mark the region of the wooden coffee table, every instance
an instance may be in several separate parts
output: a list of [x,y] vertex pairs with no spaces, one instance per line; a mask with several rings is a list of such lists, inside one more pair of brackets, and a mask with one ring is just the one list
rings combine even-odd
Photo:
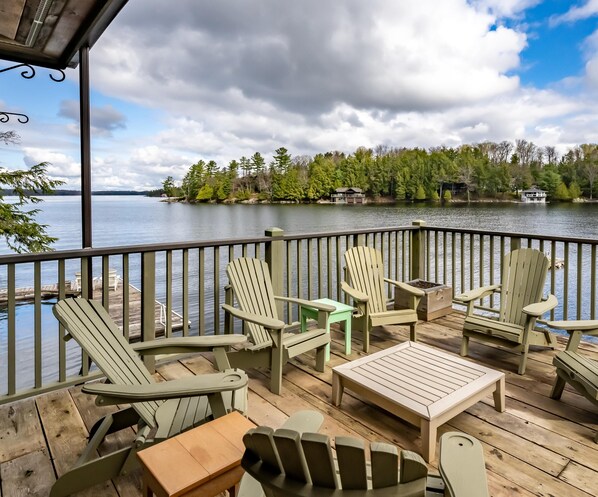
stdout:
[[237,412],[233,412],[145,449],[137,453],[142,467],[143,487],[143,496],[173,497],[177,496],[200,497],[215,496],[228,489],[231,496],[235,496],[235,487],[243,475],[245,470],[239,465],[245,449],[242,440],[243,435],[251,428],[256,427],[253,423]]
[[461,358],[415,342],[407,342],[333,368],[332,389],[332,399],[335,406],[340,405],[344,389],[349,389],[421,429],[423,458],[428,462],[432,461],[435,455],[437,428],[444,423],[491,393],[494,397],[495,409],[500,412],[505,411],[504,373],[468,361]]

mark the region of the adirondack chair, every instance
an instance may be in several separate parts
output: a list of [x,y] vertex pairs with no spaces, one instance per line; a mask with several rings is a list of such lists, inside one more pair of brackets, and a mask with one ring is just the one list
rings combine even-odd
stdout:
[[[228,364],[242,369],[254,367],[271,368],[271,391],[276,394],[280,394],[282,383],[282,369],[288,359],[311,350],[316,350],[316,370],[323,372],[325,367],[325,359],[326,345],[330,343],[330,335],[326,331],[326,321],[330,313],[336,310],[333,306],[301,299],[274,295],[268,266],[265,262],[255,258],[242,258],[231,261],[226,270],[231,284],[227,290],[226,303],[221,307],[229,314],[244,321],[247,325],[247,330],[251,343],[241,350],[232,350],[227,353]],[[310,307],[319,310],[318,328],[299,333],[285,333],[285,323],[277,318],[276,300]],[[239,308],[232,307],[233,297],[237,300]],[[217,364],[221,367],[217,355]]]
[[[506,254],[503,259],[500,285],[489,285],[455,296],[455,300],[467,305],[460,354],[464,356],[468,355],[469,339],[474,338],[478,340],[507,346],[520,352],[521,356],[518,373],[524,374],[530,345],[548,346],[554,349],[556,340],[549,330],[535,330],[536,319],[557,306],[557,298],[550,294],[546,299],[541,298],[550,262],[543,252],[529,248],[521,248]],[[474,314],[474,303],[494,293],[500,293],[500,307],[497,311],[498,318]]]
[[[346,277],[349,281],[342,281],[341,286],[342,290],[353,299],[353,305],[357,309],[352,322],[352,329],[362,331],[364,343],[363,348],[365,352],[369,352],[369,335],[372,327],[394,324],[410,324],[410,341],[416,341],[417,307],[421,298],[425,295],[423,291],[407,284],[384,277],[384,267],[381,252],[373,248],[362,246],[357,246],[346,251],[344,255],[346,266]],[[385,283],[401,289],[410,296],[410,307],[406,309],[388,309],[389,300],[386,295]]]
[[[556,367],[557,378],[550,396],[554,399],[560,399],[566,383],[570,383],[576,390],[594,404],[598,406],[598,362],[578,353],[578,348],[582,335],[598,336],[598,320],[574,320],[570,321],[547,321],[550,327],[563,330],[569,333],[570,337],[565,351],[557,353],[552,362]],[[594,436],[594,441],[598,444],[598,432]]]
[[[141,343],[135,348],[128,343],[105,309],[96,301],[78,298],[60,300],[52,311],[68,333],[67,338],[74,338],[107,378],[109,384],[91,383],[83,387],[84,392],[97,396],[96,405],[132,404],[129,407],[103,417],[91,428],[89,443],[73,469],[59,477],[50,492],[51,497],[66,496],[127,472],[137,465],[136,452],[152,444],[168,438],[212,418],[223,415],[232,409],[245,410],[247,377],[243,371],[230,369],[224,372],[184,378],[165,382],[156,382],[137,354],[165,354],[185,352],[197,352],[218,349],[241,343],[246,339],[241,336],[192,337],[165,339]],[[137,425],[136,437],[132,445],[95,459],[96,450],[108,434]]]
[[[437,483],[438,478],[428,478],[427,464],[418,454],[408,451],[399,452],[395,446],[379,442],[372,443],[369,447],[371,463],[366,463],[367,446],[365,442],[356,438],[336,436],[335,441],[336,461],[327,435],[315,433],[301,433],[288,429],[274,429],[261,426],[247,432],[243,439],[246,449],[241,463],[246,472],[260,483],[267,497],[425,497],[428,481]],[[488,493],[483,455],[479,441],[472,437],[460,433],[448,432],[441,439],[440,473],[446,489],[445,495],[452,497],[488,497]],[[440,495],[442,485],[434,485],[435,492],[428,495]]]

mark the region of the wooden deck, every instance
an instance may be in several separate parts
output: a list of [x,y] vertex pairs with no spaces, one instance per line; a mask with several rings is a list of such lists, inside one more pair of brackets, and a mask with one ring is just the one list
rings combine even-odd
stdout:
[[[598,445],[592,441],[594,432],[598,429],[598,412],[593,405],[567,387],[561,401],[550,400],[549,395],[555,376],[551,363],[554,352],[538,349],[531,353],[526,376],[517,375],[517,357],[511,352],[471,341],[472,360],[506,372],[506,413],[496,413],[492,397],[488,397],[439,428],[440,433],[452,430],[464,431],[478,438],[483,444],[491,496],[589,497],[598,495]],[[2,497],[25,495],[46,496],[56,476],[66,471],[86,444],[87,430],[101,413],[110,409],[96,407],[92,398],[81,393],[80,388],[71,388],[6,406],[0,407],[0,469]],[[353,342],[353,355],[345,357],[343,335],[334,331],[331,362],[323,374],[313,370],[313,357],[303,356],[285,367],[282,396],[270,394],[268,373],[250,370],[249,418],[257,424],[279,425],[293,412],[300,409],[315,409],[325,414],[326,419],[321,431],[330,434],[346,434],[371,440],[383,440],[411,450],[421,450],[421,442],[417,429],[346,391],[340,409],[333,406],[331,400],[331,367],[363,355],[359,333]],[[458,354],[463,316],[455,313],[418,326],[421,342]],[[211,370],[210,358],[197,355],[159,366],[159,376],[165,380]],[[76,495],[97,496],[140,496],[139,472]],[[372,352],[408,340],[408,327],[375,328],[371,341]],[[109,450],[132,439],[132,429],[110,436],[102,450]],[[582,347],[592,356],[598,359],[598,346],[587,344]],[[559,338],[559,348],[564,349],[565,340]]]

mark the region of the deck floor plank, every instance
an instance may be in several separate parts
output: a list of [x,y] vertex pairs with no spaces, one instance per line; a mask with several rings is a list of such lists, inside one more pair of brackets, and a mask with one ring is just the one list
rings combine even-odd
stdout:
[[3,495],[13,497],[47,497],[55,480],[54,470],[52,464],[45,447],[43,449],[34,451],[0,464],[0,478],[2,482]]
[[[598,413],[593,405],[572,389],[567,388],[561,402],[548,398],[555,378],[552,361],[555,351],[537,348],[530,354],[526,376],[517,375],[518,354],[487,344],[472,342],[470,360],[506,372],[506,413],[495,412],[492,397],[486,398],[440,427],[439,433],[459,429],[480,439],[485,454],[490,492],[493,497],[544,497],[551,496],[586,497],[598,494],[598,446],[591,440],[598,427]],[[402,448],[419,451],[422,447],[418,429],[347,391],[339,409],[331,404],[331,368],[363,356],[360,332],[353,333],[351,356],[344,356],[344,334],[335,328],[332,333],[331,359],[324,373],[315,371],[313,353],[294,358],[284,369],[282,396],[273,395],[269,390],[270,374],[268,370],[249,370],[249,417],[254,423],[279,427],[290,414],[300,409],[315,409],[326,415],[321,432],[328,434],[346,434],[372,440],[388,441]],[[15,404],[0,408],[0,456],[11,462],[12,467],[0,462],[0,471],[11,471],[18,476],[2,482],[2,495],[20,495],[11,493],[14,487],[23,493],[29,486],[24,476],[19,486],[19,467],[44,453],[52,455],[55,473],[60,474],[70,467],[85,444],[87,431],[92,423],[108,409],[95,406],[93,398],[82,394],[78,386],[27,401],[28,408]],[[463,314],[455,313],[417,327],[420,342],[458,355],[460,345]],[[158,367],[157,379],[170,379],[213,371],[211,354],[189,355]],[[398,326],[373,329],[371,341],[372,353],[408,340],[408,327]],[[139,479],[123,484],[119,481],[80,495],[135,497],[141,496]],[[21,412],[18,433],[13,429],[10,435],[19,448],[5,449],[10,423],[4,419],[10,407]],[[132,437],[133,430],[129,430],[102,445],[100,452],[111,448],[112,443],[125,443]],[[583,344],[584,353],[598,360],[598,345]],[[567,337],[559,337],[557,350],[564,350]],[[20,441],[22,433],[31,440]],[[429,465],[435,470],[437,461]]]
[[35,403],[33,399],[27,399],[7,405],[0,406],[0,463],[6,462],[23,455],[40,450],[46,446]]
[[[38,397],[36,401],[48,443],[49,450],[58,476],[60,476],[69,470],[75,463],[86,446],[88,433],[82,419],[68,390],[60,390]],[[118,495],[112,482],[106,482],[75,494],[79,497],[108,496],[112,497]]]

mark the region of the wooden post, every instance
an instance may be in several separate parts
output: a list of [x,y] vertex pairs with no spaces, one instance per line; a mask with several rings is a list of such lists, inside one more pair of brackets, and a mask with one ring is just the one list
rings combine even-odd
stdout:
[[[265,230],[265,236],[273,237],[273,240],[266,243],[265,252],[265,260],[269,267],[273,289],[275,295],[283,295],[284,269],[284,241],[281,239],[284,235],[284,230],[274,227]],[[280,319],[283,315],[283,302],[277,302],[277,312]]]
[[[155,340],[155,252],[146,252],[142,254],[141,267],[141,333],[142,341]],[[152,356],[144,356],[144,363],[152,374],[155,370],[155,358]],[[124,291],[129,291],[125,287]]]
[[421,228],[426,225],[426,221],[420,220],[412,221],[412,225],[420,228],[411,232],[410,255],[410,280],[419,279],[424,279],[425,273],[425,243],[423,230]]

